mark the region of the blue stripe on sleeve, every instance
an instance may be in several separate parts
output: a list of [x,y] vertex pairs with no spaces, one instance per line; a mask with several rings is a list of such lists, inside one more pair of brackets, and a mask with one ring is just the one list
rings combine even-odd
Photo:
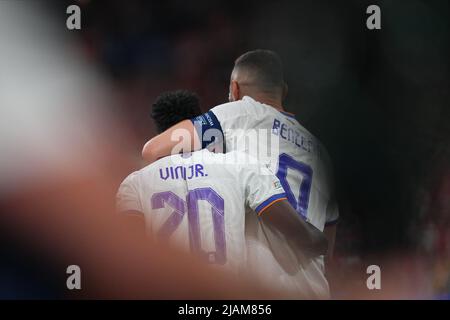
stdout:
[[259,205],[257,207],[254,211],[258,214],[265,208],[273,202],[277,200],[282,198],[286,198],[286,194],[285,193],[281,193],[272,196],[263,202]]
[[210,129],[215,129],[219,131],[221,135],[222,142],[225,143],[223,131],[220,122],[212,111],[210,111],[191,119],[192,122],[197,132],[202,143],[202,149],[204,149],[217,140],[215,136],[215,131],[212,139],[208,137],[208,133],[205,138],[205,132]]

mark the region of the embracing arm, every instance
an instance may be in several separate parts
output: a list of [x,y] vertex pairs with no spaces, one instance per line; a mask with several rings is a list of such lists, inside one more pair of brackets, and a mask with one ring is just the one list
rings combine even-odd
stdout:
[[328,241],[324,234],[314,226],[300,217],[296,211],[292,207],[287,200],[276,202],[264,211],[261,216],[262,221],[265,225],[275,229],[285,236],[285,238],[289,245],[297,252],[297,251],[311,258],[317,256],[326,254],[328,246]]
[[142,152],[142,156],[147,162],[151,163],[161,158],[172,154],[176,154],[182,152],[188,152],[198,150],[201,148],[201,144],[195,128],[191,120],[183,120],[150,140],[144,145]]

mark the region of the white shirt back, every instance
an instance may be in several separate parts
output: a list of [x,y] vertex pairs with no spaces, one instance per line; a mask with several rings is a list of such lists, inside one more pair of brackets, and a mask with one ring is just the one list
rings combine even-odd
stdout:
[[[276,110],[272,107],[260,103],[246,96],[241,100],[217,106],[204,115],[197,117],[192,121],[203,121],[202,129],[205,133],[210,126],[223,131],[226,151],[239,150],[249,153],[263,163],[270,167],[280,180],[290,202],[297,212],[322,231],[326,223],[334,223],[338,217],[338,209],[334,198],[332,174],[328,155],[321,143],[290,114]],[[283,288],[308,292],[313,296],[322,297],[328,297],[329,293],[328,283],[324,275],[324,266],[323,257],[316,258],[312,262],[305,261],[297,275],[291,277],[285,273],[274,259],[268,247],[275,248],[283,243],[277,243],[277,238],[263,235],[256,222],[252,224],[247,221],[247,225],[254,225],[256,229],[252,229],[248,233],[249,244],[255,265],[266,265],[266,273],[261,273],[261,279],[271,279],[272,283],[282,284]],[[268,145],[272,146],[261,153],[261,149],[255,151],[254,145],[263,146]],[[249,136],[253,138],[257,135],[258,141],[249,141]],[[204,121],[206,115],[209,121]]]
[[284,191],[276,177],[266,168],[262,166],[254,159],[250,159],[247,154],[236,152],[226,154],[217,154],[204,150],[186,155],[175,155],[163,158],[148,166],[131,174],[122,182],[117,195],[117,204],[120,211],[132,210],[141,212],[145,215],[147,228],[158,239],[166,239],[202,257],[207,262],[225,267],[230,270],[239,271],[247,266],[247,250],[245,244],[245,221],[246,207],[254,210],[251,214],[262,212],[266,206],[279,199],[285,198]]

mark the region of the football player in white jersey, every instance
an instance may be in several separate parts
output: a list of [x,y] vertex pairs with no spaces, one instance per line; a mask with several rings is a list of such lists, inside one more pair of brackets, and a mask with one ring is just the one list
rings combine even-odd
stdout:
[[[281,60],[274,52],[266,50],[255,50],[244,54],[237,59],[231,75],[229,97],[230,102],[214,107],[208,112],[199,117],[181,122],[146,143],[143,149],[143,157],[151,162],[161,156],[170,154],[179,141],[173,141],[174,131],[184,130],[195,138],[183,148],[195,150],[207,147],[210,142],[211,130],[223,133],[224,148],[228,152],[243,147],[248,151],[251,144],[245,143],[250,131],[257,129],[270,130],[271,137],[277,140],[279,147],[276,151],[275,163],[268,163],[279,178],[291,204],[301,216],[326,234],[329,242],[328,259],[332,256],[338,216],[338,208],[334,193],[330,161],[326,151],[319,141],[290,114],[284,111],[282,103],[287,93],[287,87],[284,81]],[[284,281],[299,291],[308,292],[320,298],[329,297],[329,287],[325,274],[324,257],[317,257],[313,262],[302,263],[302,268],[294,277],[282,274]],[[266,237],[266,242],[271,241],[273,250],[277,241]],[[271,272],[276,272],[277,264],[273,263],[274,268]],[[255,154],[261,162],[267,161]]]
[[[292,262],[304,258],[291,253],[303,251],[311,258],[323,254],[327,248],[326,238],[319,230],[299,217],[287,200],[286,195],[278,179],[265,166],[261,166],[256,160],[241,152],[213,153],[205,149],[197,152],[167,156],[129,175],[122,183],[117,194],[118,209],[131,217],[136,215],[145,217],[147,231],[157,239],[167,239],[202,257],[209,263],[220,265],[239,273],[248,267],[247,251],[245,234],[246,222],[246,213],[260,217],[265,232],[281,234],[293,249],[280,252],[277,258],[285,271],[293,273]],[[153,105],[152,115],[160,132],[181,121],[200,115],[197,96],[185,91],[177,91],[161,95]]]

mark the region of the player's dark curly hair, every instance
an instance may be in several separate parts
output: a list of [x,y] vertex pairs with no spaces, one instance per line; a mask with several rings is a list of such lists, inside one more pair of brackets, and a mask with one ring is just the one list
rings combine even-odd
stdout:
[[202,113],[199,104],[199,98],[195,93],[184,90],[179,90],[162,93],[153,104],[151,114],[152,119],[155,121],[158,131],[162,132],[174,125],[183,120],[190,119],[199,115]]

